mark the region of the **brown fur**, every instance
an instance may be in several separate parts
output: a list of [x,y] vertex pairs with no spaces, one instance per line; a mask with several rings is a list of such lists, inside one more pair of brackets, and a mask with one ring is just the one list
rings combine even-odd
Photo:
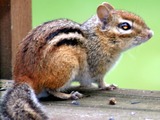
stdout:
[[[72,69],[76,69],[79,65],[79,61],[83,60],[85,55],[83,51],[84,51],[83,48],[77,47],[62,46],[62,47],[51,46],[47,43],[46,38],[49,34],[50,33],[54,31],[54,29],[53,30],[49,29],[51,31],[48,31],[47,27],[50,26],[50,28],[59,26],[59,21],[63,22],[64,24],[61,23],[64,28],[65,24],[68,24],[72,21],[64,20],[59,20],[44,24],[36,28],[20,43],[18,52],[16,56],[16,61],[14,71],[15,81],[18,82],[24,82],[28,83],[32,86],[36,93],[42,92],[40,91],[45,88],[49,88],[56,89],[62,87],[68,80],[70,78]],[[73,26],[73,25],[70,27],[74,27],[77,25]],[[44,28],[44,33],[43,31]]]

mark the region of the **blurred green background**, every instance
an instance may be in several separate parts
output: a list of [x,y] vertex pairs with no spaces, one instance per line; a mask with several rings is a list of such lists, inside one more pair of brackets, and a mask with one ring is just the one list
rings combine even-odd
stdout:
[[[150,90],[160,90],[160,0],[107,0],[111,4],[117,9],[121,9],[133,12],[137,14],[143,18],[147,24],[154,32],[154,37],[150,41],[128,51],[124,53],[119,63],[105,78],[108,83],[113,83],[117,84],[121,88],[128,88]],[[82,23],[92,16],[92,15],[96,13],[96,9],[98,5],[106,1],[104,0],[32,0],[32,8],[33,28],[40,24],[49,20],[60,18],[68,18],[80,23]]]

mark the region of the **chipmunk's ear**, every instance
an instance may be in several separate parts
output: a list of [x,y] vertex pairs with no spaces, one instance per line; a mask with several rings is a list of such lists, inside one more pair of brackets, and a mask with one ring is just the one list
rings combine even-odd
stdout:
[[97,11],[97,15],[99,19],[103,22],[110,18],[111,16],[110,11],[114,10],[114,9],[111,5],[106,2],[105,2],[103,3],[101,4],[103,5],[98,6]]
[[107,8],[106,5],[100,5],[99,7],[98,5],[97,11],[97,15],[102,25],[102,29],[105,29],[107,25],[107,24],[111,19],[111,17],[110,8]]
[[104,2],[101,4],[104,5],[107,9],[112,10],[114,10],[114,7],[109,4],[110,3]]

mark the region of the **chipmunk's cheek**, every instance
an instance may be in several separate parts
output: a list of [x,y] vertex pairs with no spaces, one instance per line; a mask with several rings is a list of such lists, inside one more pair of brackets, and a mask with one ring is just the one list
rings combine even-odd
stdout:
[[120,44],[119,43],[119,47],[120,47],[122,51],[125,51],[132,48],[136,46],[137,45],[135,45],[130,41],[126,42],[124,42]]
[[133,46],[136,46],[148,41],[151,37],[152,39],[152,37],[154,34],[155,33],[151,30],[146,30],[148,31],[144,31],[144,35],[143,33],[140,35],[135,37],[135,40],[133,42]]

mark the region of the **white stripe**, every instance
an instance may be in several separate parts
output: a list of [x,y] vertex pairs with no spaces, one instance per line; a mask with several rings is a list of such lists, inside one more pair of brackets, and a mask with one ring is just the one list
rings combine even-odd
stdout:
[[49,50],[51,50],[54,46],[55,48],[54,44],[55,45],[60,41],[64,39],[69,39],[67,40],[71,39],[84,40],[84,37],[80,34],[76,32],[75,33],[71,33],[67,34],[63,33],[56,36],[52,39],[51,38],[51,42],[50,40],[48,44],[47,42],[47,46],[45,50],[44,51],[44,56],[45,58]]
[[48,44],[51,46],[55,45],[60,41],[64,39],[78,39],[82,40],[84,37],[80,34],[76,32],[77,33],[73,33],[65,34],[66,33],[59,34],[59,35],[54,37]]

